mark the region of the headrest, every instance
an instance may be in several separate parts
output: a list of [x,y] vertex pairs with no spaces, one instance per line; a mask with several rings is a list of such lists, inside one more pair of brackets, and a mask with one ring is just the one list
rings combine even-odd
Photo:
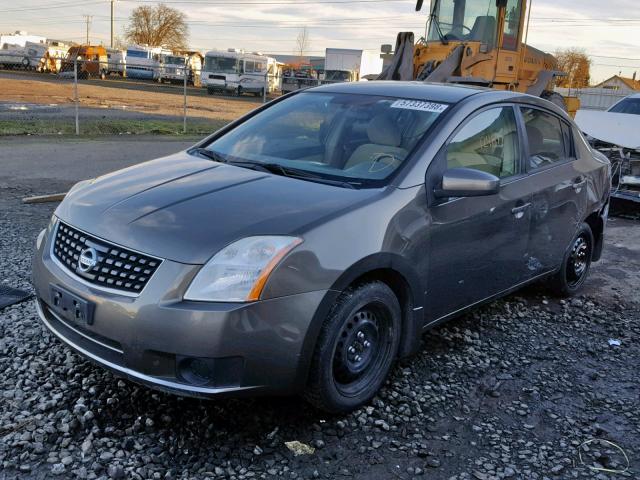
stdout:
[[372,119],[367,127],[367,131],[368,137],[371,143],[379,145],[383,145],[396,147],[401,144],[402,138],[400,131],[394,123],[385,115],[378,115]]
[[542,148],[544,145],[543,135],[538,128],[532,125],[527,125],[526,129],[529,142],[530,154],[535,155],[541,152]]

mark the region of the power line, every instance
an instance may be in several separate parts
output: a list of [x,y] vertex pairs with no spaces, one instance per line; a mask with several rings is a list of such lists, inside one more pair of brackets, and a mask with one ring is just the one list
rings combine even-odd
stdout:
[[54,9],[71,7],[75,7],[98,4],[104,1],[82,2],[74,1],[72,2],[68,2],[53,4],[48,4],[29,7],[24,7],[12,9],[8,9],[0,10],[0,13],[10,13],[26,11],[38,11],[48,9]]
[[[413,0],[334,0],[288,1],[275,0],[261,1],[224,1],[206,0],[202,1],[190,0],[166,0],[161,3],[172,4],[193,4],[205,6],[228,5],[297,5],[330,4],[347,4],[370,3],[387,3],[392,2],[396,3],[405,2],[413,2]],[[130,3],[157,3],[159,0],[121,0]]]

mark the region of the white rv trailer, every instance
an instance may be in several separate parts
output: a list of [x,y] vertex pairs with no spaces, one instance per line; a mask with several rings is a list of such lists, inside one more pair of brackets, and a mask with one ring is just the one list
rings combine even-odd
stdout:
[[24,46],[17,44],[11,44],[5,43],[0,46],[0,64],[5,68],[22,68],[27,70],[46,71],[51,71],[56,69],[55,60],[55,48],[50,52],[49,45],[42,43],[36,43],[27,41]]
[[169,50],[159,47],[142,46],[138,45],[132,45],[127,48],[126,55],[126,76],[130,78],[157,80],[160,78],[160,63],[162,56],[172,54]]
[[24,31],[17,31],[13,34],[6,34],[0,35],[0,46],[4,44],[15,45],[25,47],[27,42],[32,43],[46,43],[46,38],[42,36],[34,35],[30,35]]
[[240,95],[244,93],[252,93],[258,96],[275,91],[280,89],[281,71],[275,59],[258,53],[246,53],[240,50],[230,49],[226,51],[213,51],[207,52],[201,76],[201,84],[205,87],[210,95],[220,91]]
[[166,55],[161,59],[162,65],[160,71],[160,81],[184,83],[184,79],[185,65],[187,72],[187,82],[195,86],[200,86],[200,78],[203,60],[201,53],[197,52],[187,52],[183,54],[176,54]]

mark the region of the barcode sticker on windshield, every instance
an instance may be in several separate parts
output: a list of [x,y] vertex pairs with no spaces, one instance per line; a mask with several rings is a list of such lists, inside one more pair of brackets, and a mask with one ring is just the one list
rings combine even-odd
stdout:
[[391,106],[391,108],[397,108],[415,110],[427,112],[438,113],[442,113],[447,109],[448,105],[431,102],[427,102],[418,100],[400,99],[394,102]]

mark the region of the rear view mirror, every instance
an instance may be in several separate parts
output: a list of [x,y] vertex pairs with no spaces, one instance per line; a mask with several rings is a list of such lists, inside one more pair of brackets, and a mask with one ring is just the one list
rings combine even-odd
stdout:
[[435,191],[436,196],[441,198],[446,197],[463,197],[486,196],[495,194],[499,192],[500,182],[499,178],[489,173],[475,169],[465,168],[453,168],[445,171],[442,178],[442,188]]

